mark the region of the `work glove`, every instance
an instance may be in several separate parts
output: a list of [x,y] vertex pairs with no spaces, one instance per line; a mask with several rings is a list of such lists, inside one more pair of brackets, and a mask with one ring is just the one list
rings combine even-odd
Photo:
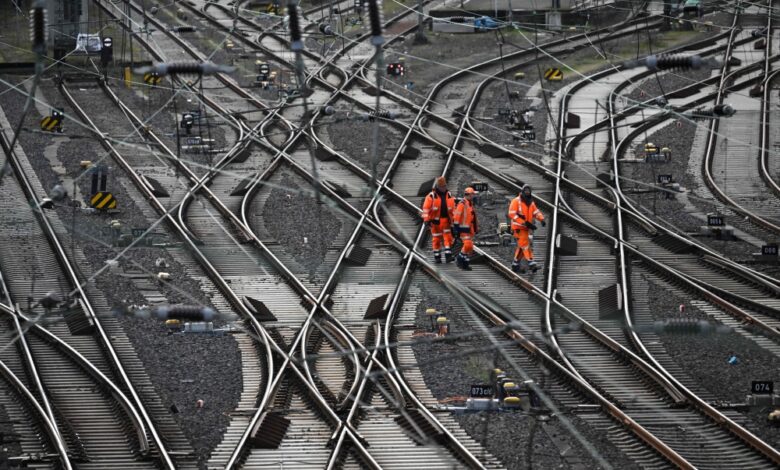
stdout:
[[534,223],[526,221],[524,224],[525,226],[526,227],[532,230],[536,230],[537,228],[537,227]]
[[546,222],[543,220],[541,220],[541,226],[544,227],[546,226]]

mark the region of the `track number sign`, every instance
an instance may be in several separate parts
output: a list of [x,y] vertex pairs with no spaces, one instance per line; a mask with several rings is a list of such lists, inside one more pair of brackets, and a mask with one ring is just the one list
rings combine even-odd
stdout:
[[774,390],[774,385],[773,381],[751,381],[751,393],[756,394],[772,394]]
[[469,396],[472,398],[492,398],[494,393],[493,386],[489,385],[479,384],[472,384],[470,387],[470,391]]
[[762,248],[762,255],[767,256],[778,256],[779,250],[778,245],[774,244],[770,244],[768,245],[763,245]]
[[719,215],[708,215],[707,220],[708,225],[711,226],[722,226],[725,224],[723,216]]

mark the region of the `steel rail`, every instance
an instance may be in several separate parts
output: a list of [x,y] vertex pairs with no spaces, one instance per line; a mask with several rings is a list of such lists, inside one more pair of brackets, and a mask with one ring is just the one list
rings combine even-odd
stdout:
[[[716,149],[717,134],[720,118],[712,120],[709,125],[707,144],[702,165],[702,171],[706,185],[721,202],[729,206],[731,210],[744,216],[754,223],[766,229],[775,234],[780,234],[780,225],[771,222],[762,216],[747,209],[728,195],[720,187],[715,180],[712,173],[713,162]],[[731,74],[727,72],[730,66],[729,61],[725,61],[722,67],[722,72],[715,101],[715,105],[721,105],[729,88],[728,81]],[[770,48],[768,46],[766,52],[768,58]],[[742,0],[738,0],[737,5],[741,5]],[[725,56],[730,57],[730,49]],[[767,58],[765,67],[769,67]],[[772,15],[771,13],[767,15],[771,19]],[[760,129],[765,128],[760,125]]]
[[[150,432],[155,442],[159,446],[160,460],[169,468],[174,468],[165,448],[160,441],[156,430],[153,426],[140,399],[124,369],[98,316],[95,312],[68,257],[47,216],[43,210],[35,210],[34,212],[45,235],[53,248],[58,261],[74,290],[70,293],[72,298],[78,299],[96,327],[102,346],[117,374],[132,397],[132,402],[126,397],[113,382],[102,374],[87,361],[88,366],[92,367],[99,374],[100,380],[104,382],[112,392],[120,405],[125,409],[138,437],[140,449],[143,454],[148,454],[150,450],[147,433]],[[16,149],[10,149],[5,130],[0,130],[0,144],[8,156],[8,160],[15,172],[27,197],[32,203],[33,207],[39,208],[41,203],[16,154]]]
[[[57,421],[47,394],[37,369],[33,356],[26,339],[26,332],[22,328],[15,310],[4,304],[0,304],[0,311],[6,314],[13,323],[18,339],[18,343],[26,364],[27,374],[34,383],[38,394],[37,398],[17,376],[0,360],[0,366],[4,378],[16,388],[18,393],[41,415],[40,419],[47,435],[57,452],[63,467],[69,470],[73,468],[67,450],[67,446],[57,426]],[[9,343],[1,347],[12,347]]]
[[[263,249],[266,253],[266,257],[272,258],[272,263],[276,265],[278,271],[291,282],[292,286],[293,287],[298,289],[305,301],[311,302],[314,297],[308,290],[303,287],[302,284],[298,283],[296,278],[278,261],[271,251],[266,248]],[[193,193],[197,190],[199,186],[205,185],[206,181],[205,179],[198,181],[196,177],[187,169],[183,168],[185,172],[189,174],[190,178],[195,185],[185,198]],[[216,197],[211,197],[212,201],[219,207],[217,208],[222,208],[223,215],[229,214],[228,218],[233,217],[231,218],[235,219],[235,216],[222,205],[221,202],[217,203],[218,202]],[[261,242],[251,233],[245,234],[249,239],[254,238],[256,243],[258,243],[263,246]],[[324,402],[322,397],[319,394],[315,387],[310,390],[318,397],[321,402]],[[160,141],[158,145],[165,149],[169,154],[173,154]],[[364,450],[363,453],[367,461],[371,462],[372,460],[368,454]],[[211,102],[210,105],[215,109],[220,109],[219,105],[215,103]],[[236,224],[237,221],[233,220],[234,225],[237,225],[238,230],[241,230],[240,224]],[[281,367],[279,376],[280,378],[285,368]],[[231,152],[235,151],[240,144],[239,142],[231,151]],[[180,45],[185,46],[186,44],[181,41],[177,41]],[[309,372],[308,376],[313,386],[313,380],[311,379],[311,375]],[[229,161],[231,158],[224,158],[223,161]],[[239,445],[237,451],[236,455],[240,450],[241,445]],[[351,435],[355,433],[354,430],[350,430]],[[206,190],[209,194],[211,194],[207,187]],[[180,216],[182,215],[181,209],[179,212]],[[181,225],[184,226],[183,219],[182,220]],[[259,412],[256,415],[258,418],[260,414]],[[197,56],[193,49],[193,54]],[[206,100],[205,95],[202,99]],[[134,116],[131,111],[129,114]],[[361,446],[358,442],[358,447],[362,447]],[[304,367],[308,366],[304,363]],[[229,85],[233,82],[228,82]],[[251,429],[251,426],[247,429]],[[251,131],[254,133],[254,130]],[[221,114],[225,114],[224,112]],[[293,350],[291,347],[291,351]]]
[[[301,293],[304,300],[308,300],[308,302],[312,302],[314,300],[314,296],[304,287],[297,280],[282,263],[278,261],[271,251],[266,248],[263,249],[266,253],[266,257],[270,257],[274,260],[273,262],[276,266],[278,271],[282,272],[283,276],[287,278],[296,289]],[[198,189],[198,185],[204,185],[206,180],[198,181],[193,180],[193,182],[196,186],[192,188],[191,194]],[[206,100],[211,107],[218,110],[221,109],[219,105],[203,97],[205,102]],[[244,235],[251,238],[255,238],[255,242],[263,246],[262,242],[259,241],[252,233]],[[160,141],[158,145],[165,148]],[[231,212],[229,217],[234,217]],[[312,314],[315,313],[314,309],[310,315],[314,315]],[[322,309],[325,311],[329,314],[326,309]],[[280,371],[284,370],[283,366]],[[221,114],[225,114],[224,110]],[[251,134],[254,134],[254,130],[253,130]],[[313,389],[316,394],[316,389]],[[310,374],[309,376],[310,380],[311,378]],[[258,417],[260,412],[258,411]],[[281,376],[282,371],[279,375]],[[227,158],[223,160],[228,160]],[[208,188],[205,190],[208,191]],[[320,395],[320,399],[322,398]],[[216,198],[213,199],[216,200]],[[235,226],[235,220],[234,223]],[[293,350],[293,348],[290,349]],[[354,430],[351,431],[354,432]]]
[[[62,467],[67,470],[72,470],[73,468],[68,455],[66,446],[60,435],[56,425],[51,420],[44,409],[40,405],[34,396],[24,384],[2,360],[0,360],[0,374],[14,389],[22,401],[26,403],[36,414],[48,439],[53,443],[59,460]],[[0,309],[8,313],[5,305],[0,305]]]
[[772,1],[768,0],[769,8],[767,24],[767,34],[766,57],[764,71],[763,94],[761,104],[761,125],[759,159],[759,172],[765,183],[777,197],[780,197],[780,183],[773,177],[769,168],[770,148],[769,137],[770,133],[771,99],[772,83],[780,73],[780,69],[772,71],[768,58],[771,54],[773,43],[772,39],[773,17],[771,5]]
[[[306,302],[312,303],[315,297],[303,286],[299,283],[295,277],[273,254],[262,242],[236,219],[235,215],[224,206],[210,191],[205,185],[207,180],[203,179],[200,180],[183,165],[179,165],[182,169],[189,177],[195,186],[192,187],[188,194],[192,194],[199,189],[203,189],[208,195],[208,196],[225,217],[232,221],[233,225],[238,229],[244,232],[246,238],[253,241],[261,247],[265,254],[266,258],[269,258],[279,273],[289,281],[292,287],[297,289]],[[236,461],[243,445],[256,420],[254,419],[239,443],[234,456],[228,464],[228,468]],[[178,158],[149,130],[146,135],[157,141],[158,146],[168,153],[174,161],[178,162]],[[325,402],[315,387],[309,390],[320,400],[320,405]],[[373,460],[363,448],[362,453],[367,462],[372,462]],[[277,378],[281,378],[286,366],[282,366]],[[215,109],[220,109],[218,104],[211,102],[210,105]],[[271,385],[278,384],[278,380],[270,380]],[[241,143],[238,143],[230,152],[234,152]],[[356,440],[356,444],[360,450],[363,446]],[[127,109],[127,113],[137,119],[134,114]],[[259,419],[261,412],[255,413],[255,418]],[[353,429],[348,431],[354,436],[356,432]],[[313,382],[305,382],[313,387]],[[205,96],[203,101],[208,101]],[[226,157],[223,161],[230,160]],[[262,406],[257,410],[262,410]]]
[[[725,257],[721,254],[713,251],[706,246],[676,232],[675,228],[663,227],[656,222],[649,219],[631,205],[629,200],[630,211],[624,210],[637,224],[645,227],[648,232],[659,231],[670,234],[698,251],[725,261]],[[751,282],[757,282],[766,286],[775,292],[780,293],[780,281],[765,274],[751,269],[742,265],[732,265],[730,269]],[[513,150],[498,146],[507,155],[519,162],[552,179],[556,176],[548,169],[531,160],[524,157]],[[562,183],[578,192],[580,196],[596,201],[600,204],[609,206],[614,209],[614,203],[605,199],[573,182],[564,178]],[[649,107],[655,107],[653,98],[643,102],[639,102],[615,115],[621,119],[642,109]],[[713,38],[709,38],[695,43],[684,45],[673,50],[678,52],[695,48],[702,44],[710,43],[722,36],[729,36],[728,32]],[[684,87],[676,91],[685,91],[697,89],[703,85],[716,82],[721,75],[717,75]],[[465,115],[472,133],[477,139],[484,141],[489,140],[472,126],[469,113]],[[475,91],[475,95],[479,96],[487,82],[505,73],[501,72],[485,80]],[[593,125],[593,129],[611,124],[608,118]],[[750,37],[732,43],[736,45],[751,42]],[[756,63],[740,69],[746,72],[757,67]],[[508,67],[507,72],[510,73],[524,64]],[[621,89],[631,82],[627,80],[616,89]],[[653,72],[645,72],[641,75],[648,75]]]
[[[624,297],[623,314],[627,327],[627,332],[632,342],[653,365],[662,374],[700,411],[718,424],[727,428],[730,432],[774,462],[780,465],[780,453],[762,440],[718,411],[687,388],[659,363],[646,348],[643,342],[633,327],[630,308],[631,298],[629,294],[630,279],[627,275],[627,259],[623,243],[619,243],[619,259],[617,270],[621,281],[621,289]],[[624,221],[620,216],[623,209],[620,203],[620,198],[615,187],[609,187],[617,204],[617,224],[618,240],[624,240]],[[614,120],[610,127],[613,167],[617,174],[619,140],[617,136]],[[726,55],[728,57],[736,30],[735,26],[738,20],[739,14],[738,9],[735,14]],[[610,120],[613,117],[610,106]],[[617,186],[619,179],[615,178]],[[566,151],[568,156],[569,147]],[[610,100],[610,105],[614,102]]]
[[[10,290],[3,277],[1,268],[0,270],[0,292],[2,292],[8,302],[7,304],[0,303],[0,307],[5,307],[8,309],[3,312],[13,312],[10,317],[14,324],[14,328],[17,333],[20,348],[25,360],[28,374],[34,383],[40,398],[43,407],[50,422],[54,424],[57,435],[62,441],[62,437],[57,426],[57,420],[52,408],[50,401],[47,395],[30,348],[23,330],[16,315],[16,304]],[[10,347],[10,345],[3,345],[2,347]],[[68,447],[64,443],[63,447]]]
[[[132,167],[113,146],[109,140],[82,109],[78,105],[62,84],[63,94],[82,119],[92,128],[102,144],[125,171],[139,189],[161,215],[163,215],[197,255],[204,269],[221,289],[236,310],[246,318],[250,320],[255,330],[263,340],[267,348],[272,347],[275,352],[285,359],[281,369],[285,369],[288,365],[307,388],[314,398],[314,402],[323,412],[325,417],[335,422],[340,422],[341,418],[326,404],[314,386],[292,361],[290,356],[273,341],[267,332],[247,308],[201,251],[197,249],[196,245],[163,205],[151,192],[150,188],[139,178]],[[349,431],[356,443],[356,447],[368,465],[374,460],[359,443],[353,432]],[[246,442],[257,420],[253,420],[252,424],[246,430],[242,438],[242,442]],[[279,385],[277,380],[267,382],[266,386],[267,390],[273,390]],[[213,200],[216,206],[228,210],[212,194]],[[267,402],[271,394],[264,394],[263,403]],[[270,349],[267,357],[270,362],[272,355]],[[237,228],[242,229],[243,225],[238,223]],[[194,186],[189,192],[195,191]],[[150,131],[146,135],[153,135]],[[269,372],[274,370],[270,367]]]
[[[444,428],[442,428],[443,433],[450,436],[454,445],[456,449],[458,449],[460,454],[463,455],[470,455],[470,453],[463,448],[457,440],[449,434],[449,431]],[[318,301],[317,305],[318,304],[322,310],[332,316],[322,304],[321,306],[321,301],[326,297],[323,295],[327,294],[328,289],[324,288],[322,291],[321,299],[317,299]],[[343,251],[341,254],[339,261],[337,262],[337,266],[340,265],[340,264],[343,259],[346,252],[347,251]],[[293,139],[287,141],[287,148],[291,147],[294,142],[292,141]],[[347,80],[346,82],[342,84],[341,88],[345,88],[350,80]],[[310,315],[310,316],[314,314],[316,309],[316,305],[315,307],[315,311],[314,309]],[[348,247],[352,244],[348,243],[344,246]],[[335,453],[334,451],[334,455],[338,455],[337,448]],[[253,185],[253,187],[256,186],[257,182],[256,180]],[[305,325],[303,331],[309,326]],[[334,273],[338,270],[334,269],[333,272]],[[298,134],[299,135],[295,137],[297,138],[302,134]],[[285,155],[285,157],[289,159],[289,157]],[[293,345],[292,349],[296,345]],[[320,69],[322,70],[324,67]],[[368,62],[364,65],[365,66]],[[356,230],[355,235],[357,232]],[[271,256],[273,256],[272,253]],[[246,197],[245,200],[246,202]],[[360,225],[359,223],[358,226]]]

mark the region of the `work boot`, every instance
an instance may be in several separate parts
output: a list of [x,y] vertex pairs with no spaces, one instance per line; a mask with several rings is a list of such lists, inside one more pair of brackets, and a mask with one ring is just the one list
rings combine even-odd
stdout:
[[528,266],[532,273],[536,273],[539,269],[539,265],[534,261],[529,261]]
[[435,255],[434,258],[434,262],[437,264],[441,264],[442,262],[441,255]]
[[446,251],[445,254],[445,262],[448,263],[452,262],[454,258],[452,253],[450,251]]
[[461,254],[458,254],[457,258],[456,256],[456,265],[458,268],[462,268],[463,266],[463,258]]
[[469,264],[469,260],[468,258],[464,256],[461,262],[462,263],[461,268],[468,271],[472,271],[472,269]]
[[516,261],[513,261],[511,267],[512,271],[516,273],[520,273],[521,269],[520,263],[518,260],[514,260]]

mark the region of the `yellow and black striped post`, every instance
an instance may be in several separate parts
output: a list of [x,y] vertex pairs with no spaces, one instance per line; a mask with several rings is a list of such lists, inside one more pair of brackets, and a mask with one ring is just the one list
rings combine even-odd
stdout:
[[90,201],[91,206],[96,209],[103,210],[116,209],[117,205],[117,201],[116,200],[111,192],[98,192],[91,196]]
[[549,68],[545,71],[544,76],[544,78],[549,81],[560,81],[563,79],[563,75],[562,71],[558,68]]
[[147,72],[149,73],[145,73],[143,77],[146,84],[154,86],[159,85],[160,81],[161,83],[162,78],[163,77],[158,74],[153,72]]
[[59,116],[46,116],[41,120],[40,124],[40,128],[45,131],[51,132],[58,131],[61,127],[62,118]]

